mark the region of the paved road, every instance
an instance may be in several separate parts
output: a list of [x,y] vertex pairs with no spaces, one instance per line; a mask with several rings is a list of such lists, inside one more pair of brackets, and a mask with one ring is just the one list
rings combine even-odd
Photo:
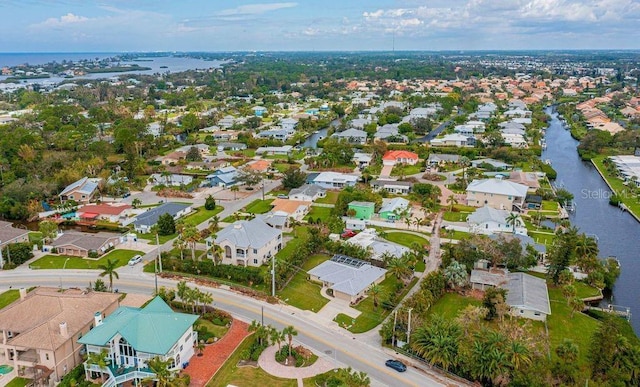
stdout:
[[[299,333],[296,339],[326,356],[327,360],[334,361],[341,367],[347,365],[357,370],[366,372],[372,380],[372,386],[440,386],[456,384],[436,375],[428,375],[422,371],[411,367],[404,373],[400,374],[384,366],[384,361],[391,357],[381,348],[356,339],[354,335],[338,328],[332,329],[316,323],[312,312],[306,312],[284,305],[273,305],[243,296],[224,289],[200,287],[201,289],[212,293],[214,300],[213,305],[229,312],[235,317],[247,322],[261,319],[262,308],[264,308],[264,322],[280,328],[293,324]],[[22,267],[15,270],[0,273],[0,289],[35,286],[74,287],[84,288],[96,280],[98,271],[89,270],[32,270]],[[114,287],[123,292],[147,294],[153,294],[154,286],[154,275],[139,272],[135,273],[122,271],[119,279],[115,280]],[[176,281],[158,278],[158,286],[175,287]]]

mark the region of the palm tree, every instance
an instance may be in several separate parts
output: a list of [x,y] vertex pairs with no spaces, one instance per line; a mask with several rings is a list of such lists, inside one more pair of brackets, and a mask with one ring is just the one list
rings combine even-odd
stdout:
[[234,193],[234,200],[238,199],[237,198],[237,192],[239,191],[239,187],[235,185],[231,187],[230,186],[230,191]]
[[387,270],[398,279],[404,282],[411,274],[411,270],[408,265],[406,259],[395,257],[390,259],[387,265]]
[[596,241],[594,238],[590,237],[583,233],[578,235],[576,241],[576,245],[575,250],[576,254],[580,257],[597,256],[599,249]]
[[459,160],[459,162],[462,166],[463,167],[462,176],[463,182],[466,187],[467,176],[466,175],[466,169],[468,166],[470,162],[469,158],[465,156],[461,156]]
[[584,304],[583,300],[577,297],[573,297],[570,301],[571,311],[571,316],[569,317],[573,318],[575,312],[578,311],[582,311],[584,308]]
[[516,231],[516,227],[519,223],[519,215],[513,212],[506,217],[506,224],[512,226],[512,232],[515,236]]
[[134,198],[132,202],[132,207],[135,209],[142,205],[142,201],[138,198]]
[[208,228],[211,234],[212,234],[216,233],[219,229],[219,225],[220,219],[218,215],[215,215],[210,219],[208,224]]
[[184,240],[186,244],[190,246],[191,251],[192,255],[192,260],[196,261],[195,260],[195,252],[196,244],[200,239],[200,234],[197,228],[194,224],[186,224],[181,232],[181,236]]
[[378,284],[372,285],[368,292],[372,297],[373,299],[374,310],[377,310],[378,304],[378,298],[383,292],[383,288]]
[[440,315],[435,315],[428,325],[424,325],[418,328],[411,337],[411,348],[417,353],[431,363],[439,366],[446,370],[457,364],[458,354],[458,341],[461,336],[461,331],[459,326],[455,323],[445,320]]
[[450,206],[449,210],[450,212],[453,210],[453,206],[456,204],[458,204],[458,202],[454,195],[452,194],[447,198],[447,202]]
[[292,345],[293,336],[297,336],[298,334],[297,330],[292,326],[288,326],[283,329],[283,334],[287,336],[288,342],[289,357],[291,357]]
[[262,345],[263,341],[264,340],[268,338],[270,334],[270,328],[266,326],[262,325],[262,324],[255,320],[254,319],[248,328],[249,333],[250,332],[255,332],[256,337],[258,340],[259,345]]
[[106,368],[109,364],[108,357],[108,353],[106,349],[102,349],[99,353],[91,352],[88,353],[87,364],[90,364],[98,366],[102,372],[101,373],[101,377],[104,382],[105,371],[106,372]]
[[579,349],[577,345],[571,340],[565,338],[562,343],[557,346],[555,351],[557,355],[564,363],[569,364],[573,363],[577,360],[579,353]]
[[529,348],[523,343],[519,341],[512,341],[507,349],[511,364],[515,370],[520,370],[524,366],[531,364],[532,360],[530,354]]
[[97,267],[102,271],[98,276],[103,277],[108,276],[109,280],[109,290],[113,292],[113,278],[119,279],[119,276],[116,270],[118,266],[118,262],[117,259],[107,259],[106,264],[102,264]]
[[224,252],[224,251],[221,246],[214,244],[212,244],[212,246],[210,250],[211,252],[214,265],[215,265],[219,264],[222,260]]
[[186,242],[182,237],[182,235],[179,235],[173,242],[173,247],[179,249],[180,253],[181,260],[184,260],[184,250],[186,246]]
[[576,288],[572,285],[570,284],[566,284],[568,285],[563,286],[562,291],[563,296],[565,297],[567,302],[567,306],[569,306],[572,299],[576,297],[577,293],[577,292]]
[[158,356],[148,360],[147,363],[148,368],[156,375],[152,377],[143,379],[143,383],[155,381],[155,385],[158,387],[171,387],[184,386],[186,385],[185,380],[176,377],[176,372],[168,369],[173,363],[173,359],[171,358],[164,360]]
[[205,307],[213,302],[213,298],[212,293],[208,292],[200,292],[200,296],[199,300],[201,303],[201,313],[204,314],[205,308]]
[[269,338],[272,343],[278,345],[278,353],[281,349],[281,343],[285,341],[285,335],[283,331],[279,331],[279,330],[275,328],[271,328],[270,332],[269,333]]

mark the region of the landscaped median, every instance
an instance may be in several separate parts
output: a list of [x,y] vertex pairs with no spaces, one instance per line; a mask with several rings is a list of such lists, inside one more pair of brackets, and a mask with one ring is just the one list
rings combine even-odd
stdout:
[[131,258],[136,255],[144,255],[144,252],[132,250],[116,249],[104,255],[98,259],[85,258],[73,256],[59,255],[46,255],[30,264],[30,269],[99,269],[99,265],[105,265],[108,260],[117,260],[116,268],[126,265]]

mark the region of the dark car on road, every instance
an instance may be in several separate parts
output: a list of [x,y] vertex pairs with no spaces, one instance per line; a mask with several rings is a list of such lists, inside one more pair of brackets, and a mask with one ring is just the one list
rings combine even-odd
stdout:
[[391,368],[399,372],[405,372],[407,368],[405,364],[398,360],[388,359],[385,363],[386,366]]

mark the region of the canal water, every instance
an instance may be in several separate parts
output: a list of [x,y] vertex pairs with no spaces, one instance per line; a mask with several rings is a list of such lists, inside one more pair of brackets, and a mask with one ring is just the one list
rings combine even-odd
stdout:
[[542,160],[551,160],[551,165],[557,172],[556,186],[563,187],[574,194],[575,211],[570,214],[570,220],[580,231],[597,237],[601,257],[615,256],[621,262],[621,274],[614,287],[612,299],[604,302],[631,308],[633,329],[640,336],[640,259],[640,250],[638,246],[640,239],[640,224],[630,214],[610,205],[609,200],[612,193],[593,165],[580,159],[576,149],[578,143],[562,125],[556,112],[546,109],[551,118],[546,134],[547,149],[542,154]]

